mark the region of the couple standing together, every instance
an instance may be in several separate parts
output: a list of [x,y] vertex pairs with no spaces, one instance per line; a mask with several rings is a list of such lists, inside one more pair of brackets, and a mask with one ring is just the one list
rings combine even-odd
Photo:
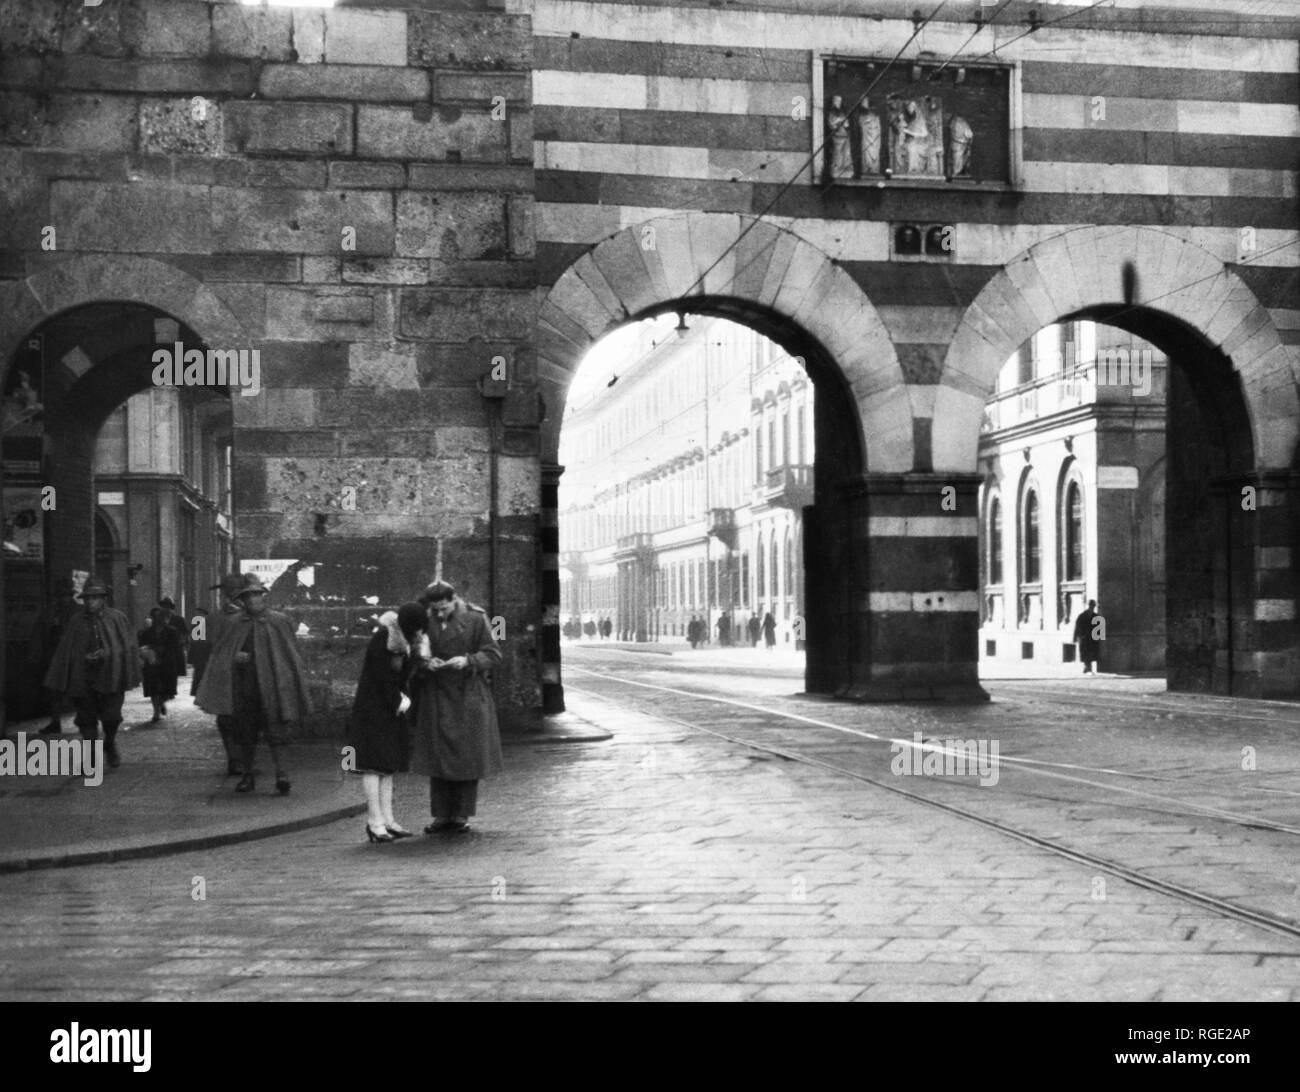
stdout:
[[409,770],[429,776],[432,821],[424,833],[465,831],[476,810],[477,782],[502,768],[500,737],[490,675],[502,658],[483,611],[458,597],[453,586],[440,580],[430,585],[419,599],[384,614],[368,646],[348,728],[348,744],[354,748],[356,772],[362,775],[367,807],[367,840],[385,842],[412,835],[393,818],[393,774]]

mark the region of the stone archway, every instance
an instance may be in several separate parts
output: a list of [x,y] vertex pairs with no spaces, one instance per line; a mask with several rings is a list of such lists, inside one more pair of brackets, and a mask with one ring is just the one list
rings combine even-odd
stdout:
[[872,303],[853,279],[818,248],[791,232],[739,214],[691,212],[652,219],[614,234],[576,261],[553,285],[540,307],[538,326],[538,376],[549,408],[543,427],[543,459],[554,462],[558,455],[560,426],[568,386],[582,357],[601,337],[618,326],[676,303],[688,305],[693,297],[737,300],[785,320],[819,343],[833,359],[856,403],[866,464],[875,472],[908,472],[913,466],[912,421],[904,377],[891,339]]
[[1211,253],[1168,232],[1153,228],[1088,226],[1061,233],[1025,251],[994,276],[965,311],[950,344],[935,400],[935,419],[945,423],[934,431],[934,467],[967,472],[975,468],[980,421],[1002,364],[1034,333],[1068,315],[1125,303],[1124,268],[1131,261],[1137,277],[1134,305],[1161,312],[1195,331],[1227,357],[1242,381],[1258,466],[1289,467],[1295,455],[1300,408],[1291,356],[1280,340],[1269,313],[1240,278]]
[[1295,461],[1300,430],[1300,402],[1292,348],[1282,344],[1271,317],[1242,279],[1213,254],[1166,231],[1142,227],[1083,227],[1048,239],[1022,254],[993,277],[967,309],[950,344],[935,401],[934,465],[958,473],[975,467],[981,419],[1001,367],[1025,340],[1048,324],[1072,317],[1111,323],[1141,335],[1189,365],[1171,370],[1168,426],[1169,470],[1166,546],[1166,663],[1170,688],[1258,696],[1294,696],[1297,692],[1296,510],[1300,500]]
[[[907,520],[918,499],[900,485],[918,464],[911,400],[894,344],[875,307],[856,282],[821,250],[793,232],[738,214],[692,212],[655,218],[613,234],[573,263],[549,290],[538,313],[538,375],[548,410],[542,437],[544,476],[543,497],[544,709],[561,710],[557,501],[559,436],[567,390],[579,362],[600,337],[624,323],[674,309],[723,315],[754,327],[791,350],[785,336],[817,348],[808,370],[818,388],[818,451],[824,437],[854,433],[852,467],[818,467],[816,502],[804,522],[805,600],[818,610],[807,619],[807,688],[854,698],[981,695],[972,671],[953,673],[948,653],[964,642],[966,604],[946,592],[917,599],[914,586],[947,588],[948,568],[933,578],[901,563],[915,526]],[[920,611],[942,611],[927,636],[941,664],[918,663],[910,638]],[[948,534],[948,528],[926,525],[923,533]]]
[[[180,269],[160,260],[130,255],[79,255],[43,268],[22,280],[0,283],[0,380],[7,375],[25,337],[51,319],[85,306],[108,303],[142,304],[167,315],[199,334],[207,344],[237,346],[249,343],[251,339],[237,316],[208,286]],[[58,359],[56,379],[66,386],[105,374],[85,352],[75,348]],[[0,655],[0,694],[4,687],[4,657]],[[93,512],[88,493],[84,499],[87,520]],[[3,607],[0,603],[0,630],[4,624]]]
[[153,306],[196,331],[208,345],[236,346],[250,342],[249,335],[233,311],[205,284],[173,265],[154,259],[128,255],[81,255],[44,268],[22,280],[0,283],[0,379],[6,373],[21,339],[44,320],[80,305],[116,300]]

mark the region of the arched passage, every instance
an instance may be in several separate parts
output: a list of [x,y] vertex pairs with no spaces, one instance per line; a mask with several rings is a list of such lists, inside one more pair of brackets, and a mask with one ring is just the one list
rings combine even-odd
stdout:
[[946,424],[935,432],[934,465],[965,472],[975,465],[980,417],[1002,364],[1036,331],[1055,322],[1084,318],[1117,326],[1156,345],[1171,361],[1167,430],[1166,665],[1170,688],[1257,696],[1295,694],[1296,601],[1292,559],[1295,546],[1297,403],[1296,372],[1292,350],[1281,343],[1271,318],[1240,278],[1213,255],[1167,232],[1143,228],[1088,227],[1062,234],[1034,247],[995,275],[968,308],[951,343],[935,402],[935,412]]
[[579,362],[599,338],[622,324],[673,311],[724,317],[751,327],[802,360],[814,385],[817,464],[815,504],[805,511],[806,600],[819,612],[806,619],[808,689],[845,693],[860,681],[858,672],[872,660],[871,636],[866,625],[868,586],[863,565],[854,565],[854,490],[866,471],[901,473],[914,468],[912,416],[903,374],[890,337],[874,307],[854,281],[823,252],[791,232],[736,214],[689,213],[655,219],[614,234],[575,262],[554,284],[539,310],[538,377],[548,409],[542,430],[544,559],[544,711],[563,709],[559,661],[560,654],[557,503],[559,435],[568,388]]
[[[177,467],[160,465],[150,488],[150,508],[146,514],[125,500],[116,515],[128,533],[117,549],[101,554],[96,547],[106,523],[93,485],[97,438],[107,418],[132,395],[152,388],[151,353],[157,344],[181,341],[189,347],[250,344],[240,322],[210,289],[181,270],[154,260],[129,256],[74,257],[19,281],[0,284],[0,376],[35,365],[41,369],[41,421],[32,463],[38,484],[53,486],[57,506],[46,514],[41,572],[18,574],[16,562],[2,576],[7,587],[19,583],[40,610],[54,585],[76,571],[95,572],[106,563],[112,570],[116,607],[130,610],[129,598],[139,598],[134,615],[165,593],[185,602],[173,567],[153,560],[148,579],[129,587],[126,555],[166,556],[163,538],[206,523],[216,526],[215,513],[178,500],[178,492],[195,492],[175,479],[193,477],[182,444],[165,441],[176,451]],[[136,456],[138,476],[151,477],[151,453]],[[23,654],[21,649],[6,649],[6,661]],[[197,605],[197,575],[188,598]]]

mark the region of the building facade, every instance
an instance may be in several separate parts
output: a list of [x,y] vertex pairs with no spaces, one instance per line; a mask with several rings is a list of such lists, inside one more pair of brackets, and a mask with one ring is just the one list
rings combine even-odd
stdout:
[[1046,326],[1005,363],[987,407],[978,455],[986,476],[979,500],[981,539],[981,654],[984,661],[1054,665],[1075,662],[1074,625],[1079,614],[1093,598],[1106,622],[1100,664],[1103,671],[1161,671],[1165,665],[1165,423],[1169,363],[1165,355],[1141,339],[1112,327],[1081,321]]
[[799,361],[750,329],[723,320],[697,318],[682,338],[663,323],[642,323],[626,365],[617,369],[617,379],[587,400],[573,404],[564,424],[560,523],[562,616],[570,626],[609,618],[615,638],[625,641],[686,641],[691,620],[700,619],[712,644],[747,644],[749,617],[774,616],[778,646],[803,647],[802,509],[813,497],[812,389]]

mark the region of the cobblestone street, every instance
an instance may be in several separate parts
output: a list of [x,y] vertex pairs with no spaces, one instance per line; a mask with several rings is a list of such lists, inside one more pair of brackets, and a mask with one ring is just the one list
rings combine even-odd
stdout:
[[[737,745],[689,728],[663,705],[638,696],[639,710],[575,692],[570,705],[615,733],[611,742],[509,747],[507,773],[485,785],[472,833],[368,846],[359,817],[256,842],[150,860],[0,875],[0,990],[6,1000],[409,998],[413,999],[1300,1000],[1300,942],[1108,876],[1099,887],[1095,870],[832,771]],[[1195,863],[1208,888],[1250,890],[1253,861],[1223,853]],[[428,809],[420,781],[399,778],[397,817],[416,830]],[[840,722],[900,722],[902,712],[833,705],[825,715]],[[938,724],[953,711],[927,705],[904,710],[909,722]],[[803,730],[788,723],[767,729],[793,749]],[[1002,715],[1029,708],[1020,698],[1007,698]],[[1126,838],[1142,837],[1128,821]]]

